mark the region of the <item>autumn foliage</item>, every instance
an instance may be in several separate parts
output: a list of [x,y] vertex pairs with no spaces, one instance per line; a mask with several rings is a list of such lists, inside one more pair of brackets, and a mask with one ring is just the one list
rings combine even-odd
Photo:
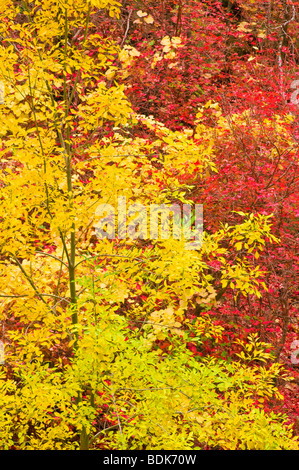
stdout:
[[[167,1],[62,0],[24,1],[0,0],[0,78],[6,94],[0,106],[0,200],[0,300],[1,338],[5,348],[4,361],[0,366],[0,448],[8,450],[167,449],[298,450],[297,362],[290,360],[292,344],[298,335],[298,111],[291,88],[298,72],[297,2],[275,2],[267,9],[261,2]],[[118,206],[119,199],[125,197],[128,205],[203,204],[204,222],[203,244],[199,250],[186,250],[185,240],[129,236],[99,239],[99,205]],[[128,218],[131,223],[139,209]]]

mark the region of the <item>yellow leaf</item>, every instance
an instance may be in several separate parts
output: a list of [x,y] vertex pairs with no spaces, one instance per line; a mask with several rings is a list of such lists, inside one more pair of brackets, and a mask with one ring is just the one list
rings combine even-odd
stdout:
[[107,70],[109,71],[106,71],[105,76],[109,79],[107,80],[111,80],[115,75],[115,71],[111,69]]
[[176,55],[174,51],[172,51],[168,52],[165,56],[165,59],[173,59]]
[[171,41],[170,42],[170,38],[169,36],[165,36],[161,41],[161,45],[166,45],[164,46],[169,45],[170,45]]
[[139,10],[138,12],[137,10],[137,16],[141,17],[139,18],[147,16],[147,13],[142,11],[143,10]]
[[181,38],[177,37],[173,37],[171,40],[172,45],[175,47],[179,47],[181,44]]
[[144,17],[144,22],[148,24],[153,24],[154,22],[154,18],[150,15],[148,15],[145,19]]

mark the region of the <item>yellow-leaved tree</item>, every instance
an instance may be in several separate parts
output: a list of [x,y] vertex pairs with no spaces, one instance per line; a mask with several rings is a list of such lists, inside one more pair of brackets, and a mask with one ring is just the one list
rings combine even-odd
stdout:
[[[228,286],[240,293],[260,296],[263,272],[248,262],[239,243],[258,257],[266,238],[274,243],[268,216],[245,214],[243,223],[234,227],[226,226],[214,234],[203,233],[202,248],[186,250],[186,240],[172,237],[151,237],[147,220],[139,216],[143,209],[165,204],[189,205],[188,186],[182,188],[178,175],[196,173],[203,178],[206,170],[217,171],[213,164],[213,133],[198,123],[196,141],[186,132],[172,132],[150,117],[134,115],[123,89],[106,71],[120,67],[118,45],[97,33],[93,23],[93,14],[119,16],[119,3],[113,0],[48,0],[22,1],[0,0],[0,78],[6,94],[0,108],[0,176],[1,194],[0,217],[0,312],[2,341],[5,345],[5,361],[0,367],[0,449],[23,449],[187,449],[204,448],[243,449],[299,449],[284,416],[264,413],[262,401],[280,398],[274,380],[283,373],[278,365],[268,363],[269,355],[259,342],[257,360],[250,364],[245,356],[231,363],[193,354],[186,344],[200,345],[205,336],[221,339],[221,330],[206,316],[199,316],[194,323],[188,320],[187,309],[197,304],[201,312],[216,304]],[[136,125],[147,126],[151,141],[133,137]],[[104,215],[107,236],[101,238],[97,229]],[[124,201],[129,205],[127,225],[123,220]],[[208,263],[216,258],[220,267],[214,273]],[[141,229],[148,233],[143,237],[139,236]],[[252,355],[257,342],[253,338]],[[267,361],[263,367],[257,361]]]

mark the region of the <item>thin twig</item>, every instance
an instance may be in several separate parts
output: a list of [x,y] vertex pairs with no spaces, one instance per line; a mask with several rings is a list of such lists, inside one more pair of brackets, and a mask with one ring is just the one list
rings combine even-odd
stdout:
[[122,48],[125,41],[126,40],[130,25],[130,20],[133,10],[132,8],[129,12],[127,20],[127,24],[125,33],[121,43],[120,46]]

